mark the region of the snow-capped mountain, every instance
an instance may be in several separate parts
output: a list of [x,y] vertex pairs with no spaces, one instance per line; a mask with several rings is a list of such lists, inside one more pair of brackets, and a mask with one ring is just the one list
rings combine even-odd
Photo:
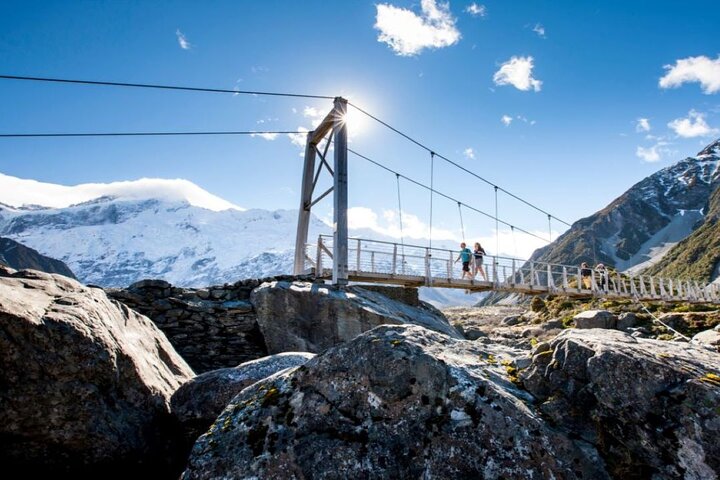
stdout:
[[[297,216],[297,210],[243,209],[209,193],[188,181],[148,179],[108,184],[91,184],[69,187],[20,179],[0,174],[0,230],[0,235],[11,238],[54,258],[64,261],[83,282],[108,287],[123,287],[141,279],[160,278],[179,286],[197,287],[275,275],[292,273]],[[475,302],[472,297],[456,291],[436,291],[429,300],[437,306],[468,304]],[[312,242],[320,234],[331,234],[331,226],[312,216],[309,238]],[[392,240],[364,229],[352,231],[352,235]]]
[[[204,286],[247,278],[289,273],[292,269],[294,240],[297,217],[296,211],[245,210],[222,199],[185,180],[142,179],[135,181],[104,184],[87,184],[70,187],[0,175],[0,220],[0,235],[11,238],[54,258],[64,261],[83,282],[107,286],[124,286],[144,278],[161,278],[181,286]],[[329,226],[313,217],[309,234],[329,233]]]
[[[237,210],[230,209],[216,212],[191,205],[187,202],[152,199],[140,200],[125,200],[109,197],[104,197],[77,205],[58,209],[0,207],[0,235],[9,237],[66,263],[82,281],[103,286],[124,286],[143,278],[162,278],[174,284],[186,286],[202,286],[235,281],[239,279],[289,273],[292,269],[294,241],[297,213],[293,211]],[[329,227],[315,218],[311,227],[311,235],[329,232]]]
[[694,157],[689,157],[661,170],[639,182],[601,211],[575,222],[571,228],[551,244],[536,251],[532,256],[533,260],[567,264],[578,264],[583,261],[595,263],[601,262],[623,271],[640,271],[660,261],[667,252],[701,225],[708,212],[708,203],[711,196],[720,186],[720,139],[709,145]]

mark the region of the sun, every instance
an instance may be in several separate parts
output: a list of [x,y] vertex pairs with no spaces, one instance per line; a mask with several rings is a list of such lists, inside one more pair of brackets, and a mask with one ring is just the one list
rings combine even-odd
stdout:
[[370,125],[371,120],[372,119],[352,105],[357,105],[364,110],[366,110],[354,100],[350,100],[345,115],[343,116],[343,120],[347,126],[348,136],[352,138],[366,133]]

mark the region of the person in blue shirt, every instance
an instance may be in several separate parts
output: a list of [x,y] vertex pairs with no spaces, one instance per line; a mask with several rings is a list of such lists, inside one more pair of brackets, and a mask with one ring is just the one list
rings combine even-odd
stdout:
[[472,279],[472,275],[470,271],[470,262],[473,252],[467,247],[465,241],[460,244],[461,249],[458,257],[455,262],[456,263],[462,259],[462,279],[465,279],[466,274],[468,278]]

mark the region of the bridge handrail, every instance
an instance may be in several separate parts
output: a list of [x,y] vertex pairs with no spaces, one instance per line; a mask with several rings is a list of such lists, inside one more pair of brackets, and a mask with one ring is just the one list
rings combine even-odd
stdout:
[[[636,275],[590,269],[589,286],[583,280],[580,266],[574,266],[486,254],[484,264],[486,277],[485,284],[508,289],[517,288],[534,291],[539,287],[552,294],[557,291],[596,294],[612,294],[625,297],[635,296],[660,300],[667,299],[690,301],[720,301],[720,284],[701,284],[693,280]],[[383,276],[391,279],[399,276],[425,279],[425,284],[432,285],[434,279],[455,285],[462,280],[456,273],[455,260],[459,254],[458,250],[397,243],[386,241],[361,238],[350,238],[348,248],[354,254],[348,256],[350,271],[372,275],[381,280]],[[332,235],[319,235],[317,245],[306,244],[305,258],[316,271],[322,274],[325,269],[324,256],[332,260],[333,239]],[[307,248],[313,248],[309,254]]]

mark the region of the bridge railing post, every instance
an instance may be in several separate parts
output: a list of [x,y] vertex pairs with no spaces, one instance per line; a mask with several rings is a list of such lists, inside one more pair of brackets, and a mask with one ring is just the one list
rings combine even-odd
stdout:
[[447,261],[447,275],[449,280],[453,280],[453,251],[448,251],[449,257]]
[[425,256],[424,260],[425,266],[425,271],[426,285],[431,287],[432,281],[430,264],[431,258],[431,256],[429,248],[425,248]]
[[323,243],[322,236],[319,235],[317,245],[317,255],[316,268],[317,270],[315,276],[323,276]]
[[579,267],[577,267],[576,282],[577,280],[577,290],[579,294],[582,290],[584,285],[582,283],[581,268]]
[[358,238],[357,241],[356,262],[356,272],[360,272],[362,270],[361,267],[361,251],[362,253],[361,246],[361,239]]
[[530,262],[530,282],[529,286],[532,288],[534,286],[535,280],[535,273],[534,262]]
[[555,290],[555,285],[554,280],[552,274],[552,267],[548,262],[547,267],[547,285],[548,291],[549,293]]
[[397,244],[393,244],[392,264],[392,273],[393,277],[396,273],[397,265]]

